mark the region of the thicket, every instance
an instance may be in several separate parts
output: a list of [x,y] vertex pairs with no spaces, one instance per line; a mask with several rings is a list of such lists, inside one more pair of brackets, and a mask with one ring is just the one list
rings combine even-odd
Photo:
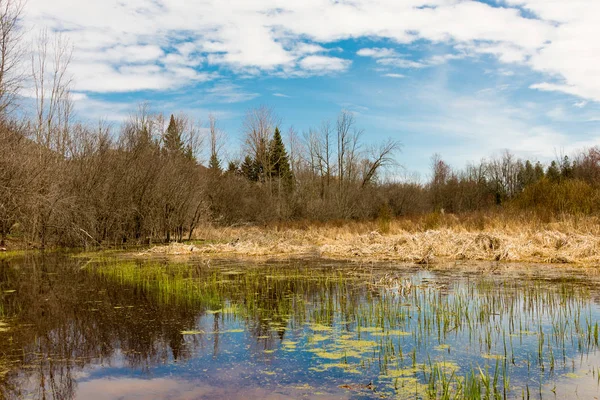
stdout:
[[[384,231],[391,218],[412,215],[478,212],[508,208],[531,211],[547,218],[562,214],[592,214],[600,211],[600,149],[592,148],[574,156],[572,162],[567,156],[548,165],[518,159],[508,151],[496,158],[455,171],[437,155],[432,160],[431,179],[427,182],[394,178],[403,170],[395,162],[400,149],[400,143],[393,140],[367,145],[352,113],[343,110],[333,122],[325,122],[300,136],[291,129],[283,136],[281,123],[270,108],[262,107],[248,111],[242,127],[243,143],[241,157],[223,163],[224,140],[215,118],[210,116],[206,130],[180,113],[167,118],[143,106],[118,128],[101,123],[92,126],[74,121],[68,70],[71,53],[69,45],[59,36],[53,38],[42,32],[32,51],[30,75],[22,74],[23,53],[19,24],[22,7],[13,0],[0,1],[0,150],[0,242],[3,246],[8,238],[35,245],[85,246],[132,244],[186,239],[205,224],[262,224],[274,221],[305,220],[320,221],[379,218]],[[21,91],[28,81],[35,94],[34,114],[26,119],[19,103]]]

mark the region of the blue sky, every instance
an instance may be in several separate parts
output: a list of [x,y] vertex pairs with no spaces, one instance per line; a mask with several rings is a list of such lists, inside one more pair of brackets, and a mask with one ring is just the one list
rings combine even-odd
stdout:
[[544,161],[600,143],[600,34],[598,19],[600,2],[593,0],[552,1],[544,0],[492,0],[484,2],[461,0],[308,0],[299,3],[281,0],[225,1],[142,0],[90,2],[71,0],[28,0],[25,20],[31,33],[43,28],[63,33],[75,48],[69,72],[73,75],[77,116],[85,120],[106,119],[117,125],[142,102],[148,102],[153,110],[167,114],[180,111],[207,122],[209,111],[218,116],[220,128],[227,133],[231,158],[237,157],[241,142],[242,120],[247,109],[261,105],[271,106],[281,118],[284,132],[292,126],[300,134],[328,119],[334,120],[342,108],[353,111],[367,143],[391,137],[403,142],[403,152],[397,157],[408,173],[427,175],[431,154],[438,153],[456,167],[509,149],[521,156]]

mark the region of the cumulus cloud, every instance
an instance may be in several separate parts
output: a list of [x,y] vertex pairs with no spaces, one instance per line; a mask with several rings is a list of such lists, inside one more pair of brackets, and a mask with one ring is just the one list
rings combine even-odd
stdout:
[[[360,0],[333,2],[329,0],[308,0],[297,2],[278,0],[232,0],[226,4],[218,0],[208,0],[198,3],[181,0],[109,0],[89,2],[70,0],[28,0],[26,23],[31,27],[47,26],[70,36],[75,44],[79,67],[75,76],[78,90],[98,91],[158,89],[214,78],[206,70],[224,68],[243,74],[269,74],[295,76],[340,72],[350,67],[351,60],[327,55],[326,45],[342,40],[367,38],[386,40],[386,47],[361,48],[359,55],[375,58],[379,64],[399,68],[415,68],[434,64],[433,58],[427,62],[399,57],[392,48],[399,44],[422,43],[443,44],[471,55],[489,55],[504,63],[525,65],[549,77],[532,88],[565,92],[591,100],[600,101],[600,48],[596,40],[600,33],[597,17],[600,13],[600,2],[593,0],[549,1],[545,0],[504,0],[500,7],[473,0]],[[439,63],[449,59],[440,54],[435,61]]]

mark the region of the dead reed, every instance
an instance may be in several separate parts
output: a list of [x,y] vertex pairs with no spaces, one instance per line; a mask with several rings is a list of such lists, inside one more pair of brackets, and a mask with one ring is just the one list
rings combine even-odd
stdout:
[[175,244],[153,248],[142,254],[188,255],[195,254],[225,256],[275,257],[308,256],[335,259],[385,260],[423,264],[428,264],[452,261],[500,261],[546,263],[565,263],[591,265],[600,264],[600,225],[595,217],[566,217],[550,221],[542,221],[530,216],[504,214],[491,216],[477,215],[460,216],[433,214],[413,219],[395,219],[386,226],[385,232],[380,232],[378,221],[317,223],[299,222],[262,226],[206,227],[195,233],[199,240],[192,244]]

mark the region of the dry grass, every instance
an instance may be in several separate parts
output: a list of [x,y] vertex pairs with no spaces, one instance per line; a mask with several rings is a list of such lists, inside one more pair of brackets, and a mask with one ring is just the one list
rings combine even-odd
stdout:
[[487,260],[542,263],[575,263],[589,265],[600,265],[600,225],[598,219],[590,217],[582,218],[566,217],[559,220],[544,222],[534,218],[525,216],[498,215],[494,216],[472,215],[458,217],[451,215],[432,215],[413,219],[395,220],[386,225],[385,234],[380,233],[378,221],[366,222],[312,223],[300,222],[259,227],[206,227],[197,233],[198,238],[210,243],[196,246],[178,244],[154,248],[142,254],[188,255],[193,254],[210,254],[218,256],[286,257],[303,256],[339,259],[389,260],[422,264],[462,260]]

